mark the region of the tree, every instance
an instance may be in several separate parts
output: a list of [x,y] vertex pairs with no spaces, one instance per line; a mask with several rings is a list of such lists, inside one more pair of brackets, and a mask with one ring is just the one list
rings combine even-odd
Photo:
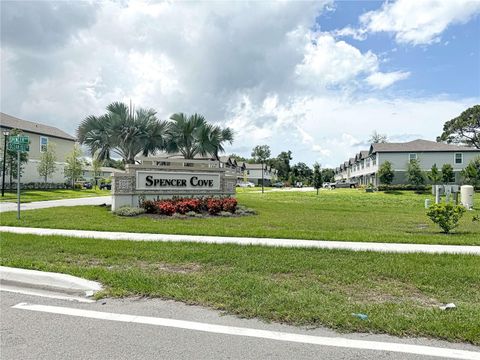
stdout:
[[438,169],[437,165],[435,164],[434,163],[431,169],[427,174],[428,179],[435,185],[439,183],[442,179],[442,175]]
[[321,168],[321,173],[323,181],[324,182],[334,182],[334,179],[335,173],[334,169],[326,168],[322,169]]
[[378,143],[386,143],[388,140],[388,138],[386,134],[380,134],[375,130],[371,135],[368,141],[371,143],[377,144]]
[[97,188],[98,180],[100,177],[101,172],[102,162],[98,157],[94,156],[92,160],[92,169],[93,177],[95,181],[95,189]]
[[[9,175],[9,188],[12,189],[13,179],[17,179],[18,174],[18,159],[17,152],[13,150],[9,150],[7,147],[6,156],[6,169],[5,173]],[[28,163],[28,152],[20,152],[20,176],[22,175],[24,168],[24,164]],[[8,138],[15,136],[22,135],[22,131],[18,129],[12,129],[9,134]],[[3,146],[7,146],[6,144]],[[3,163],[2,166],[3,169]]]
[[188,116],[182,113],[176,113],[171,116],[168,126],[168,138],[166,144],[167,153],[181,153],[185,159],[194,159],[196,155],[207,156],[211,156],[218,160],[219,153],[224,152],[223,145],[227,142],[231,144],[234,138],[233,131],[229,128],[222,128],[208,123],[203,116],[199,114],[195,114]]
[[71,153],[68,154],[65,161],[66,163],[64,171],[65,175],[69,180],[72,184],[72,188],[75,189],[75,184],[76,180],[82,176],[83,168],[83,162],[81,158],[82,152],[79,146],[75,145]]
[[283,180],[287,180],[291,171],[290,162],[292,159],[292,153],[289,149],[289,151],[284,151],[280,153],[277,157],[269,160],[269,165],[275,168],[278,172],[278,178]]
[[313,173],[312,169],[305,164],[306,163],[299,162],[292,167],[292,172],[297,181],[305,182],[309,183],[310,182],[313,175]]
[[442,179],[445,184],[456,181],[455,180],[455,176],[452,165],[448,164],[444,164],[442,167]]
[[388,161],[384,161],[386,162],[382,163],[379,169],[378,173],[380,182],[383,184],[390,185],[392,182],[394,178],[394,171],[392,168],[392,164]]
[[56,159],[55,143],[49,143],[45,151],[41,154],[39,163],[37,169],[39,176],[44,177],[44,183],[47,183],[48,177],[55,173],[56,167],[56,163],[57,157]]
[[110,159],[111,153],[115,153],[122,158],[125,164],[135,164],[135,156],[141,153],[145,156],[165,148],[165,142],[167,127],[167,122],[157,120],[155,110],[139,108],[135,110],[124,103],[114,102],[107,106],[107,113],[99,117],[91,115],[84,119],[77,130],[77,136],[80,143],[88,146],[90,150],[91,154],[96,154],[100,160]]
[[443,133],[437,138],[437,142],[459,143],[475,147],[480,149],[480,105],[475,105],[461,113],[459,116],[446,122],[443,128]]
[[104,159],[102,163],[103,166],[108,167],[114,168],[116,169],[125,170],[125,165],[123,161],[121,160],[108,159]]
[[480,182],[480,157],[476,157],[475,159],[471,160],[467,166],[460,173],[463,178],[465,183],[470,185],[477,186]]
[[314,187],[317,191],[317,195],[319,194],[319,190],[322,186],[323,181],[322,180],[322,174],[320,170],[320,164],[319,164],[316,162],[313,167],[314,168],[313,175],[313,185]]
[[254,160],[258,163],[258,162],[262,164],[262,193],[264,193],[264,165],[267,160],[270,156],[271,154],[270,147],[267,145],[258,145],[253,148],[251,155]]
[[425,183],[425,175],[423,171],[421,170],[420,163],[417,159],[412,159],[414,160],[409,161],[407,165],[407,179],[409,183],[417,186],[426,184]]

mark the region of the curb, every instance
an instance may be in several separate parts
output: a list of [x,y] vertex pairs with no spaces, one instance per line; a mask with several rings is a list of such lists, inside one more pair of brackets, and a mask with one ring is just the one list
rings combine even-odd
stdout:
[[23,269],[0,266],[0,281],[9,283],[13,283],[27,287],[61,291],[68,293],[81,293],[85,296],[90,297],[103,288],[100,283],[69,275],[57,273]]

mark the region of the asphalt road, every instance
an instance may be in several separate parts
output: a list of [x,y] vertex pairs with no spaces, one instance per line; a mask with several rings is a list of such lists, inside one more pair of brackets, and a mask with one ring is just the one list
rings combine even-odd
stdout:
[[241,319],[197,306],[190,306],[180,303],[155,299],[129,299],[117,300],[109,299],[90,304],[3,292],[0,292],[1,336],[0,358],[4,360],[13,359],[195,359],[412,359],[439,359],[443,357],[422,356],[391,351],[371,350],[318,345],[202,331],[175,327],[141,323],[116,321],[112,319],[99,319],[38,311],[31,311],[25,308],[11,308],[20,303],[43,305],[48,309],[92,310],[103,313],[127,314],[139,316],[184,320],[205,324],[205,329],[213,324],[246,328],[250,331],[267,330],[292,334],[303,334],[317,337],[357,339],[372,342],[384,342],[423,345],[434,347],[460,349],[477,352],[480,359],[480,348],[465,344],[452,344],[447,342],[424,339],[400,339],[383,335],[353,334],[339,334],[327,329],[305,329],[279,324],[267,324],[257,320]]

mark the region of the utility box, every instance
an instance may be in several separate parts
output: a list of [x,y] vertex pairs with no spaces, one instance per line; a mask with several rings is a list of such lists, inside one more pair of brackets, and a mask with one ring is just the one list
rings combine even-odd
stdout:
[[462,186],[461,187],[461,202],[464,207],[468,209],[472,209],[474,205],[474,187],[470,185],[464,185]]

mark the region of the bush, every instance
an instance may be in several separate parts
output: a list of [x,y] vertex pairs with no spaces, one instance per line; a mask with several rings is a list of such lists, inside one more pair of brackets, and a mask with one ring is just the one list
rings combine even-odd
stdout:
[[176,208],[173,202],[168,200],[166,201],[158,201],[156,202],[156,206],[157,210],[160,214],[170,216],[174,214],[176,210]]
[[427,216],[436,224],[440,226],[444,233],[449,233],[453,229],[457,227],[460,219],[466,211],[463,206],[454,205],[449,203],[447,204],[434,204],[429,208],[427,212]]
[[222,202],[222,210],[226,212],[233,213],[231,214],[235,213],[237,206],[237,200],[234,198],[224,198]]
[[116,215],[123,216],[131,217],[132,216],[137,216],[146,212],[144,208],[131,207],[127,206],[122,206],[124,207],[121,207],[117,210],[115,212]]
[[200,200],[196,199],[180,199],[175,202],[176,213],[185,214],[188,212],[199,212],[200,210]]
[[424,191],[431,190],[431,186],[429,185],[423,185],[403,184],[397,184],[395,185],[379,185],[378,188],[379,191],[398,191],[402,190],[413,191]]
[[210,215],[214,215],[218,214],[222,211],[223,205],[223,200],[221,199],[216,199],[212,198],[207,200],[207,206],[208,212]]
[[156,206],[155,201],[149,200],[145,200],[141,203],[141,207],[145,210],[145,212],[150,214],[155,213],[157,209]]

